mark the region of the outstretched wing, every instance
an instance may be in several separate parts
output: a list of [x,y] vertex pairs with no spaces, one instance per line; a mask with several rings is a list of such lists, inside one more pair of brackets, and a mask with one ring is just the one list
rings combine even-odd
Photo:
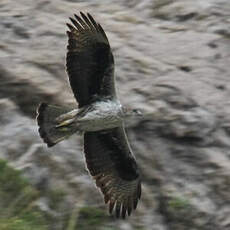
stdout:
[[117,218],[121,215],[124,219],[127,212],[129,216],[134,208],[135,210],[141,195],[141,183],[140,176],[136,161],[130,149],[125,132],[123,127],[121,128],[117,128],[105,131],[93,132],[86,132],[84,135],[84,149],[87,167],[90,173],[96,181],[96,185],[100,188],[104,196],[105,203],[109,203],[109,210],[112,214],[115,205],[115,211]]
[[114,77],[114,60],[106,34],[100,25],[93,18],[90,14],[85,15],[81,12],[81,17],[75,14],[75,19],[70,18],[72,25],[67,23],[70,31],[67,31],[68,39],[66,65],[70,83],[73,93],[79,104],[79,107],[89,104],[95,96],[115,96]]

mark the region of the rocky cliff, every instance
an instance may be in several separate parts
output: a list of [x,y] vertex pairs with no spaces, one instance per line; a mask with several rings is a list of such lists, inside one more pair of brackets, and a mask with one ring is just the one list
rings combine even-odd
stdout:
[[[63,230],[86,229],[117,229],[190,230],[226,230],[230,228],[230,107],[229,99],[230,89],[230,2],[226,0],[187,1],[179,0],[145,0],[141,1],[101,0],[90,1],[58,0],[19,1],[9,0],[0,0],[0,7],[0,158],[7,160],[12,167],[20,170],[31,185],[38,193],[29,204],[39,210],[47,221],[47,229]],[[68,17],[80,11],[89,12],[100,22],[107,34],[115,57],[117,89],[121,102],[125,105],[143,108],[153,114],[144,121],[130,125],[127,131],[130,142],[142,172],[143,182],[142,198],[135,213],[126,220],[117,220],[107,215],[107,211],[102,198],[85,168],[81,137],[76,135],[50,149],[44,145],[38,135],[35,117],[36,107],[40,101],[62,105],[75,106],[75,101],[69,87],[65,69],[65,58],[67,39],[65,34]],[[16,195],[13,195],[11,205],[15,202]]]

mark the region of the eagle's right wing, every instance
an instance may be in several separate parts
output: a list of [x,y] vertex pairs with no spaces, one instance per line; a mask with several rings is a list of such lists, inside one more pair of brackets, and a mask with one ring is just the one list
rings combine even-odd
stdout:
[[90,173],[96,181],[96,185],[100,188],[104,196],[105,203],[109,203],[109,210],[111,214],[115,205],[116,217],[121,215],[124,219],[127,212],[129,216],[134,208],[135,210],[141,195],[141,181],[139,172],[136,161],[130,149],[123,126],[122,128],[117,128],[105,131],[87,132],[84,135],[84,149],[87,167]]
[[81,17],[75,14],[75,19],[70,18],[72,25],[67,23],[69,30],[67,33],[69,39],[68,40],[66,63],[67,71],[71,87],[75,97],[79,103],[79,107],[87,105],[97,96],[115,96],[114,77],[114,60],[106,34],[100,25],[93,18],[90,14],[85,15],[81,12]]

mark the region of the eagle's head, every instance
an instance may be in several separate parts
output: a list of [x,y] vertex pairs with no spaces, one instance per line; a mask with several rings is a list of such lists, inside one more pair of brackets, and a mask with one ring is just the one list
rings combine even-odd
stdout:
[[123,107],[122,109],[124,117],[139,117],[143,116],[143,113],[141,109],[132,109],[127,107]]

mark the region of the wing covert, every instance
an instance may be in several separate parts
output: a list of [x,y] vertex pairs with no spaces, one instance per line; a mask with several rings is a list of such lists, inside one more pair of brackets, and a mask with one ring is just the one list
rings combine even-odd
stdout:
[[133,209],[136,209],[138,201],[141,195],[141,181],[139,171],[135,159],[130,150],[123,127],[121,128],[117,128],[106,131],[92,132],[86,132],[84,135],[84,148],[87,168],[94,179],[95,179],[97,187],[99,187],[104,195],[105,203],[109,203],[109,211],[111,214],[114,208],[117,217],[121,216],[125,219],[126,214],[130,215]]
[[115,96],[114,77],[114,61],[110,46],[106,35],[100,24],[97,23],[90,14],[85,15],[80,11],[81,17],[75,14],[75,19],[70,18],[72,24],[67,24],[69,31],[67,31],[68,41],[66,63],[67,72],[69,77],[70,84],[75,97],[79,103],[79,107],[89,104],[96,96]]

